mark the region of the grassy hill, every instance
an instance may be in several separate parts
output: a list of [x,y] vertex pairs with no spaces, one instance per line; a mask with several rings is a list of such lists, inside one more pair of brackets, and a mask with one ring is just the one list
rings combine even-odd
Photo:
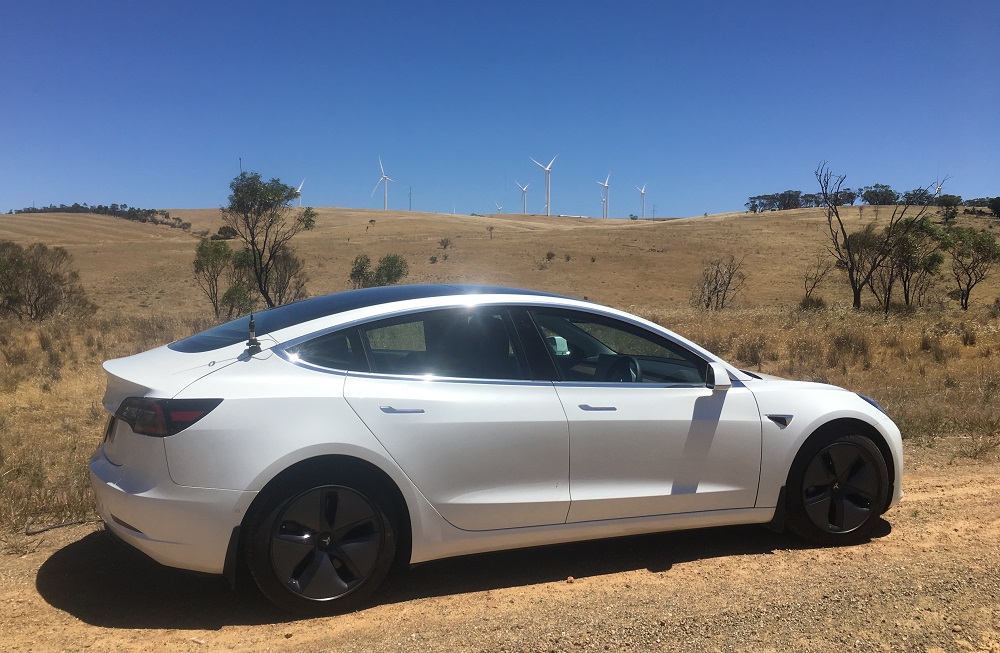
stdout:
[[[642,310],[686,306],[705,259],[730,254],[743,259],[748,282],[739,303],[743,306],[791,306],[801,298],[803,273],[816,252],[826,247],[824,210],[808,209],[758,214],[734,213],[674,220],[609,220],[511,215],[468,216],[411,212],[317,208],[316,229],[299,235],[292,243],[306,263],[309,293],[315,295],[347,289],[347,273],[356,254],[365,253],[374,259],[391,252],[402,254],[410,264],[408,283],[434,282],[477,283],[520,286],[578,296],[620,307]],[[163,226],[135,223],[98,214],[48,214],[0,215],[0,237],[24,244],[39,241],[69,249],[88,292],[104,314],[164,312],[180,316],[205,315],[208,306],[194,282],[191,268],[197,236]],[[222,223],[217,209],[170,209],[170,214],[192,223],[192,230],[215,232]],[[844,281],[834,273],[817,292],[834,303],[849,301]],[[992,303],[1000,285],[994,278],[973,293],[974,303]],[[981,228],[992,228],[996,219],[963,217],[959,221]],[[845,212],[855,226],[861,226],[860,208]],[[866,221],[875,217],[872,207],[863,208]],[[452,243],[446,250],[439,243],[445,237]]]

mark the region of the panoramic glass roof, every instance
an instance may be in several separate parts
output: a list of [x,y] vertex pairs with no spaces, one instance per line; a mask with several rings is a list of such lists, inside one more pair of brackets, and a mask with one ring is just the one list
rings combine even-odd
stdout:
[[[413,284],[353,290],[316,297],[254,313],[256,333],[265,334],[314,319],[347,311],[376,305],[421,298],[476,294],[510,294],[544,296],[557,296],[550,293],[521,289],[480,285]],[[193,353],[209,351],[246,341],[249,333],[249,316],[244,316],[170,344],[169,348],[178,352]]]

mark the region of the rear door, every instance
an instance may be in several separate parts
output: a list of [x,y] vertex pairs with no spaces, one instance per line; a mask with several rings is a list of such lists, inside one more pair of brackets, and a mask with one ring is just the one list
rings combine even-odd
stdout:
[[346,399],[420,491],[447,521],[464,530],[484,530],[564,523],[569,506],[569,432],[561,403],[551,381],[532,381],[507,311],[495,308],[456,308],[422,312],[358,327],[372,373],[350,373],[345,386]]

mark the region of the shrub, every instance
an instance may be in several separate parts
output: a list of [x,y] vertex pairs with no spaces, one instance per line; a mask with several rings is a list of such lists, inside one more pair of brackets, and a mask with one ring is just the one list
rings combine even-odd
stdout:
[[62,247],[48,247],[41,243],[32,244],[26,248],[9,241],[0,241],[0,317],[7,315],[37,321],[56,315],[67,315],[75,317],[91,315],[97,307],[89,301],[79,279],[79,273],[71,268],[72,256]]
[[556,256],[554,252],[550,251],[548,251],[545,255],[545,260],[548,261],[552,261],[555,257]]
[[741,270],[743,260],[737,262],[732,254],[728,256],[708,261],[704,264],[701,277],[692,290],[691,303],[694,307],[709,310],[722,310],[726,305],[731,303],[742,289],[745,282],[746,276]]

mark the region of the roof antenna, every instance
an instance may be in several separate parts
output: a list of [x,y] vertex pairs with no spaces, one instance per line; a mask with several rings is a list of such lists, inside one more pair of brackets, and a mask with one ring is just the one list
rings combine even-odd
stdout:
[[255,335],[255,323],[253,314],[251,311],[249,325],[249,338],[247,342],[248,353],[252,356],[261,352],[261,346]]

